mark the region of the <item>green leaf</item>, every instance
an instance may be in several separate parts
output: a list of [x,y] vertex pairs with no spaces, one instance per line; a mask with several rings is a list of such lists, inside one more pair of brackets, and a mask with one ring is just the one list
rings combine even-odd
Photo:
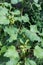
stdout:
[[17,57],[16,59],[10,59],[10,61],[6,62],[6,65],[17,65],[18,61]]
[[0,6],[0,16],[3,15],[9,14],[8,13],[8,9],[4,7]]
[[17,21],[22,22],[22,21],[21,17],[14,17],[14,21]]
[[0,42],[0,46],[2,46],[1,40]]
[[38,46],[35,46],[34,52],[34,56],[35,56],[40,59],[42,59],[43,57],[43,49]]
[[18,63],[19,57],[18,53],[15,48],[15,46],[10,46],[4,55],[5,57],[9,57],[10,59],[11,60],[7,62],[6,65],[16,65]]
[[39,36],[38,38],[38,35],[32,31],[28,30],[25,28],[23,28],[21,32],[23,33],[24,31],[24,33],[30,40],[34,42],[35,41],[36,41],[40,42],[41,40]]
[[25,16],[15,17],[14,18],[15,21],[19,21],[22,22],[22,20],[25,24],[26,22],[30,23],[29,20],[29,18],[27,14],[23,15]]
[[43,47],[43,39],[41,39],[41,47]]
[[5,27],[4,31],[11,36],[10,37],[8,40],[10,42],[14,41],[12,40],[17,40],[18,32],[19,31],[16,27],[10,26],[12,27]]
[[20,10],[15,9],[14,11],[14,15],[20,15],[21,14]]
[[26,59],[25,61],[25,65],[36,65],[36,63],[32,60]]
[[30,31],[37,33],[38,33],[37,26],[35,25],[31,25],[30,27]]
[[6,25],[10,23],[9,19],[8,18],[4,16],[0,16],[0,24]]
[[35,3],[38,3],[38,0],[34,0]]
[[18,53],[15,48],[15,46],[10,46],[4,55],[5,57],[14,58],[14,59],[17,58],[19,59],[19,57]]
[[[41,5],[36,3],[35,2],[35,6],[40,10],[41,10]],[[37,17],[38,17],[38,16],[37,15]]]
[[27,14],[26,14],[23,16],[22,17],[23,22],[29,22],[29,18]]
[[11,0],[12,5],[13,4],[17,4],[18,2],[18,0]]
[[13,4],[17,4],[18,2],[22,2],[24,0],[11,0],[12,5]]
[[5,16],[8,14],[8,9],[7,9],[4,7],[0,6],[0,24],[4,24],[5,25],[10,23],[9,19]]
[[10,7],[11,7],[11,4],[6,2],[2,3],[5,5],[3,6]]
[[6,52],[7,49],[6,46],[3,46],[1,49],[1,53]]

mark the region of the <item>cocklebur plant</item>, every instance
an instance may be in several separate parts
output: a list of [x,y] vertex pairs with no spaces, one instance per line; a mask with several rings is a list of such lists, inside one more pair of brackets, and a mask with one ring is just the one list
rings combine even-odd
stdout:
[[[42,13],[43,15],[42,11],[43,9],[42,4],[43,6],[42,2],[41,5],[38,0],[34,1],[36,0],[31,1],[27,0],[11,0],[11,2],[10,3],[6,2],[2,2],[2,4],[0,1],[0,65],[43,65],[43,61],[42,63],[43,59],[43,18]],[[18,4],[18,8],[17,6]],[[19,6],[20,4],[20,8]]]

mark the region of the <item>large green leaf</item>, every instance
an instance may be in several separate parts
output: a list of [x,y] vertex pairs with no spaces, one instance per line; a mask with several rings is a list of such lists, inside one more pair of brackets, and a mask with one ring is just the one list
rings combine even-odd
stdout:
[[31,31],[33,32],[38,33],[37,25],[31,25],[30,28]]
[[4,7],[0,6],[0,15],[4,15],[8,14],[8,9]]
[[0,24],[3,25],[1,24],[6,25],[10,23],[10,22],[8,18],[2,15],[1,17],[0,15]]
[[11,58],[19,58],[18,52],[16,51],[15,46],[10,46],[4,55],[5,56]]
[[9,19],[5,16],[8,14],[8,9],[7,9],[4,7],[0,6],[0,24],[4,24],[5,25],[10,23]]
[[25,65],[36,65],[35,61],[27,59],[25,61]]
[[17,65],[18,61],[18,59],[10,59],[10,61],[6,62],[6,65]]
[[14,41],[12,40],[17,40],[18,31],[19,31],[16,27],[10,26],[12,27],[5,27],[4,31],[8,34],[9,34],[10,38],[7,40],[10,42]]
[[35,46],[34,52],[34,56],[35,56],[40,59],[42,59],[43,57],[43,49],[38,46]]
[[40,42],[40,40],[41,42],[40,37],[38,37],[38,35],[32,31],[28,30],[25,28],[23,28],[21,32],[25,32],[23,33],[32,41],[36,41]]
[[6,65],[16,65],[18,63],[19,57],[18,53],[15,48],[15,46],[10,46],[4,55],[5,57],[9,57],[10,59],[11,60],[7,62]]

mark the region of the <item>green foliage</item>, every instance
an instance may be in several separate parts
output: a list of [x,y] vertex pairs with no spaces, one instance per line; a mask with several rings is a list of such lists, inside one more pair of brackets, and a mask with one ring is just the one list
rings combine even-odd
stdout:
[[34,1],[28,0],[12,0],[10,1],[12,2],[8,3],[4,1],[1,3],[0,1],[0,65],[43,65],[43,61],[42,63],[43,59],[43,6],[42,2],[40,3],[39,4],[39,0],[32,0]]
[[38,46],[36,46],[34,50],[34,55],[38,58],[42,59],[43,57],[43,49],[42,49]]
[[19,58],[18,52],[16,50],[14,46],[10,46],[4,55],[5,57],[9,57],[10,59],[11,60],[7,62],[6,65],[10,65],[8,64],[13,65],[17,65]]
[[38,0],[34,0],[35,3],[38,3]]
[[25,61],[25,65],[36,65],[36,63],[32,60],[26,59]]
[[18,31],[19,31],[15,26],[15,29],[12,25],[11,27],[5,27],[4,32],[10,35],[10,38],[6,41],[12,42],[12,41],[17,39]]
[[14,1],[16,0],[11,0],[12,5],[13,4],[17,4],[18,2],[22,2],[24,0],[18,0]]

